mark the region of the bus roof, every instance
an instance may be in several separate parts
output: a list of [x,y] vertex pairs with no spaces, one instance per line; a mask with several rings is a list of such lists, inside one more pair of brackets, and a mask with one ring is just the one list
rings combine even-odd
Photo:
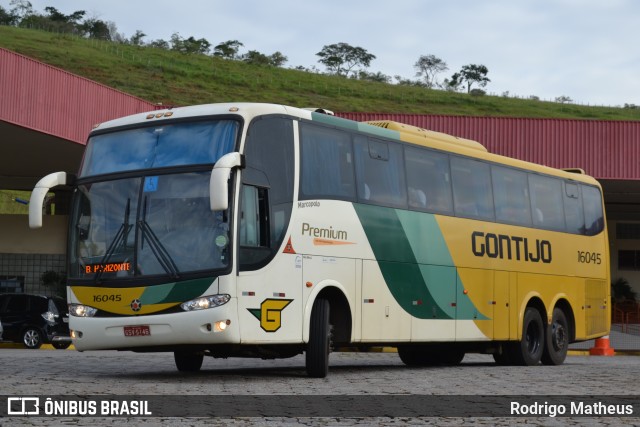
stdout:
[[588,183],[595,185],[599,185],[595,179],[587,175],[575,173],[541,165],[496,154],[489,153],[485,147],[478,142],[393,121],[382,120],[365,122],[358,122],[323,113],[318,109],[304,109],[276,104],[258,103],[240,103],[207,104],[163,109],[136,114],[102,123],[95,127],[93,131],[98,131],[132,125],[150,123],[156,121],[169,121],[181,118],[223,115],[236,115],[241,117],[248,123],[254,117],[267,114],[282,114],[323,123],[348,130],[362,132],[380,137],[464,155],[498,163]]
[[426,146],[428,141],[438,141],[450,144],[454,144],[462,146],[462,147],[475,149],[486,152],[488,151],[483,145],[475,141],[457,137],[443,133],[433,131],[393,121],[368,121],[364,123],[383,128],[397,131],[403,134],[410,135],[416,137],[415,143]]

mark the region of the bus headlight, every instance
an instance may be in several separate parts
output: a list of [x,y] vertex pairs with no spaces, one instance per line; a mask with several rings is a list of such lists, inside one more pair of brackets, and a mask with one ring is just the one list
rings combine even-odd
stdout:
[[69,314],[76,317],[94,317],[98,310],[95,308],[86,305],[80,304],[69,304]]
[[219,295],[205,296],[201,297],[185,302],[181,304],[181,308],[186,311],[191,311],[207,309],[216,307],[221,306],[227,303],[230,299],[230,295],[226,294],[217,294]]

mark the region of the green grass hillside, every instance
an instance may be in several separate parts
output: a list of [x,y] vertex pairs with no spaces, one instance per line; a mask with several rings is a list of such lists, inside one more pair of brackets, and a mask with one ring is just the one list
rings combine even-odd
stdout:
[[41,31],[0,26],[0,46],[96,81],[153,102],[168,105],[182,105],[234,101],[273,102],[296,106],[315,106],[342,112],[380,112],[459,115],[629,120],[640,120],[640,109],[622,108],[592,107],[492,96],[478,96],[412,87],[362,81],[280,68],[258,66],[201,55],[186,55],[171,51],[91,40]]

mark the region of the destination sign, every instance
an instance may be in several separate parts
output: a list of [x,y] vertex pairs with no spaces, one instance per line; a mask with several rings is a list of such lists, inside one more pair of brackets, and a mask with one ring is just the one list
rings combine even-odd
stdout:
[[112,272],[129,271],[131,270],[131,262],[124,262],[120,263],[110,263],[100,264],[102,263],[86,265],[85,268],[85,274],[106,273]]

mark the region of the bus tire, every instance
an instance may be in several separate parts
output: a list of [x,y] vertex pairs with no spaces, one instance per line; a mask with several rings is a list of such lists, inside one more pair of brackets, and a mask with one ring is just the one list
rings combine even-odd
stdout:
[[328,372],[330,347],[331,343],[331,332],[329,320],[330,308],[329,302],[323,298],[317,298],[314,303],[311,314],[310,323],[309,341],[305,352],[306,362],[306,369],[308,376],[316,378],[323,378],[327,376]]
[[448,366],[456,366],[461,363],[465,356],[465,351],[457,348],[448,348],[443,350],[439,357],[443,365]]
[[181,372],[196,372],[200,370],[203,362],[204,357],[204,353],[200,352],[195,352],[175,351],[174,354],[174,358],[177,369]]
[[418,350],[415,346],[407,345],[403,345],[397,347],[398,354],[401,360],[405,365],[413,367],[418,366],[422,366],[421,361],[421,355]]
[[516,365],[527,366],[531,366],[539,364],[544,348],[544,342],[545,338],[544,325],[539,311],[532,307],[527,307],[524,315],[522,337],[519,342],[512,343],[508,357],[511,362]]
[[439,353],[432,348],[429,348],[425,346],[415,345],[402,345],[398,347],[398,354],[401,360],[405,365],[413,367],[422,367],[439,365],[443,363],[443,360]]
[[497,351],[493,353],[493,358],[497,365],[502,366],[508,366],[512,364],[509,355],[511,351],[509,347],[512,343],[503,343]]
[[545,342],[544,351],[542,355],[542,363],[546,365],[561,365],[566,358],[569,342],[569,329],[567,320],[563,310],[559,308],[554,308],[552,316],[551,324],[547,326],[545,336]]

